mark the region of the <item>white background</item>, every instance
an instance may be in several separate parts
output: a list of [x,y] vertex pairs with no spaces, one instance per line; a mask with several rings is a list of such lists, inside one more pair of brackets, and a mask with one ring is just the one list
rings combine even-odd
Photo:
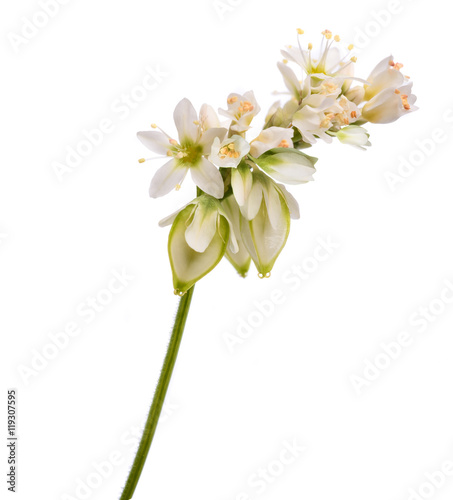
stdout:
[[[451,499],[453,476],[429,488],[426,477],[453,459],[452,350],[453,304],[440,303],[446,279],[453,283],[452,192],[452,67],[449,61],[451,21],[440,1],[323,2],[235,0],[222,15],[211,0],[193,2],[99,1],[69,1],[25,43],[11,42],[42,9],[38,1],[4,2],[1,8],[2,30],[0,232],[0,288],[2,347],[1,435],[6,437],[6,388],[18,389],[19,469],[17,499],[53,500],[81,498],[100,500],[118,498],[133,456],[131,438],[146,416],[165,350],[176,306],[166,248],[168,230],[157,227],[158,220],[191,199],[194,187],[188,179],[180,192],[158,200],[148,198],[148,186],[158,163],[137,164],[137,159],[149,154],[134,136],[154,121],[173,134],[172,110],[181,97],[189,97],[197,109],[204,102],[223,108],[228,93],[253,89],[264,113],[283,86],[276,64],[280,47],[296,43],[296,27],[310,32],[307,41],[320,42],[319,32],[326,28],[359,45],[356,73],[365,78],[377,62],[392,53],[412,78],[421,110],[390,125],[368,125],[373,147],[365,153],[340,144],[318,144],[308,152],[320,158],[314,183],[292,189],[301,204],[302,219],[293,223],[290,238],[269,280],[259,280],[254,269],[243,281],[226,260],[197,285],[166,408],[134,500],[192,498],[211,500],[284,499],[405,500],[413,489],[426,498]],[[51,166],[84,139],[83,131],[95,129],[103,119],[112,121],[111,129],[74,170],[59,180]],[[134,277],[89,324],[76,308],[110,284],[112,269]],[[240,320],[247,320],[278,288],[286,299],[241,343],[228,350],[224,334],[236,335]],[[308,265],[321,238],[338,246],[296,291],[287,281],[294,265]],[[76,322],[81,332],[55,354],[48,335],[63,331],[70,322]],[[289,466],[277,464],[285,442],[307,447]],[[375,378],[357,391],[350,376],[363,377],[367,362],[390,365],[366,376]],[[393,343],[402,331],[411,340],[391,362],[382,346]],[[165,73],[153,90],[139,94],[148,67]],[[261,489],[247,482],[261,469],[270,467],[275,477]],[[108,461],[112,455],[121,461],[99,481],[93,464]],[[2,448],[2,499],[12,495],[6,491],[6,450]],[[431,307],[435,315],[417,326],[421,307]],[[132,93],[142,98],[119,110],[119,100]],[[398,167],[403,174],[393,191],[385,177],[398,172]],[[29,375],[44,351],[54,356]],[[92,490],[76,494],[76,486],[89,481]],[[402,170],[402,158],[416,165]]]

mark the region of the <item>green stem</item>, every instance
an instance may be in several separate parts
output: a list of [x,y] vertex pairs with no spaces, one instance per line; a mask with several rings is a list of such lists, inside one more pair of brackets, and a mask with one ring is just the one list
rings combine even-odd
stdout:
[[193,285],[180,300],[169,344],[161,372],[139,446],[136,455],[120,500],[131,500],[139,480],[154,436],[165,398],[175,364],[184,329],[189,310],[194,289]]

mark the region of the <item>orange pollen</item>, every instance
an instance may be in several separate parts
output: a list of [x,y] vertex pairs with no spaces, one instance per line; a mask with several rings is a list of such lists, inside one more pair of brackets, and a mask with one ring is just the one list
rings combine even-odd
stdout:
[[225,159],[226,157],[231,158],[238,158],[241,154],[237,151],[235,149],[234,143],[231,143],[227,145],[222,147],[219,152],[220,156],[220,159]]
[[395,89],[395,94],[400,94],[400,90],[399,89]]
[[254,108],[254,107],[251,102],[247,101],[240,101],[240,106],[238,109],[238,110],[242,115],[242,113],[246,113],[253,110]]
[[395,65],[394,63],[394,68],[398,70],[400,70],[404,65],[401,63],[396,63]]
[[357,118],[357,113],[356,111],[352,111],[351,113],[351,117],[353,118]]
[[229,98],[228,97],[227,102],[228,104],[232,104],[236,102],[238,100],[237,96],[233,96]]
[[400,96],[402,101],[403,107],[403,108],[407,110],[411,109],[410,103],[409,105],[407,98],[408,100],[408,96],[409,95],[403,94]]
[[285,148],[289,148],[289,144],[286,140],[282,140],[278,146],[278,147]]

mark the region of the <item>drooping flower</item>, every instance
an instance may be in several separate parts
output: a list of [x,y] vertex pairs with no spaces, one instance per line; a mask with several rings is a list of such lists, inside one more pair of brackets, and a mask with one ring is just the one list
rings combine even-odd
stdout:
[[371,142],[369,140],[369,133],[363,127],[355,125],[349,125],[351,126],[344,127],[336,133],[337,138],[339,139],[341,143],[351,145],[360,149],[365,150],[367,146],[371,146]]
[[[203,130],[198,119],[195,109],[188,99],[183,99],[177,105],[174,112],[174,119],[179,138],[179,142],[162,131],[146,131],[138,132],[137,136],[142,143],[152,151],[161,155],[172,157],[170,161],[161,166],[153,177],[150,188],[150,196],[156,198],[164,195],[175,189],[179,188],[187,173],[190,170],[193,181],[205,192],[217,198],[221,198],[224,193],[224,186],[222,177],[218,169],[204,156],[210,154],[212,142],[217,138],[223,140],[227,132],[226,128],[208,127]],[[206,120],[203,118],[202,122],[206,124]],[[158,128],[154,124],[152,128]]]
[[220,261],[228,248],[230,253],[236,253],[239,249],[232,223],[218,200],[208,195],[201,195],[177,212],[162,220],[158,225],[165,226],[172,223],[168,243],[168,249],[173,276],[173,282],[175,294],[182,295],[199,280],[213,269]]
[[362,111],[362,118],[372,123],[390,123],[397,120],[402,116],[419,109],[414,104],[416,101],[416,96],[411,93],[412,82],[398,89],[388,88],[381,91],[363,106]]
[[249,153],[250,149],[249,143],[239,135],[234,135],[221,141],[217,136],[214,140],[211,147],[211,152],[208,158],[213,163],[219,167],[235,167],[239,164],[243,157]]
[[219,113],[231,120],[230,130],[240,133],[247,131],[250,127],[250,124],[255,115],[259,113],[260,109],[256,101],[253,91],[247,91],[242,95],[235,93],[228,94],[227,103],[227,110],[219,109]]

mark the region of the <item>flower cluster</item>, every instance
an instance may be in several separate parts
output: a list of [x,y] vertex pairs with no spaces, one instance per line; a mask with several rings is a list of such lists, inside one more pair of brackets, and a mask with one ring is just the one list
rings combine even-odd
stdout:
[[[327,30],[323,32],[320,49],[316,54],[310,42],[304,49],[301,42],[302,30],[298,30],[298,45],[282,50],[283,62],[277,63],[290,97],[283,104],[279,101],[271,106],[260,133],[252,139],[247,137],[253,120],[260,110],[252,90],[242,94],[232,93],[227,98],[226,109],[219,109],[219,114],[225,119],[222,123],[212,106],[204,104],[198,113],[187,98],[179,102],[174,112],[174,120],[178,134],[177,140],[153,124],[155,130],[139,132],[137,137],[147,148],[168,160],[154,175],[150,188],[150,196],[156,198],[179,189],[189,171],[197,189],[197,197],[177,212],[160,222],[160,226],[171,225],[168,247],[175,293],[181,295],[215,267],[225,256],[242,276],[246,276],[252,259],[261,278],[268,277],[288,238],[291,218],[299,218],[299,204],[284,186],[312,181],[317,159],[301,151],[321,140],[330,143],[336,137],[341,143],[364,149],[370,145],[368,131],[361,126],[366,123],[389,123],[415,110],[412,83],[401,71],[403,65],[395,62],[392,56],[382,60],[365,80],[354,76],[356,57],[352,55],[353,46],[341,47],[339,38]],[[293,63],[302,75],[300,79],[288,63]]]

